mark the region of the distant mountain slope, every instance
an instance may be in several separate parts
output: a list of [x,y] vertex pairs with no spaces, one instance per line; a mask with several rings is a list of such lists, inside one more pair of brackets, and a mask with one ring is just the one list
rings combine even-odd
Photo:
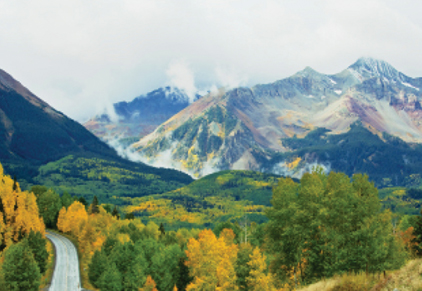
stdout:
[[[81,125],[62,114],[37,97],[6,73],[0,69],[0,161],[3,165],[7,174],[16,175],[19,181],[26,185],[30,183],[46,183],[51,180],[68,185],[76,182],[80,188],[84,188],[86,193],[71,192],[75,194],[88,194],[87,189],[94,187],[95,181],[104,181],[102,187],[106,189],[106,184],[115,183],[115,192],[111,186],[107,194],[120,196],[129,195],[143,195],[163,192],[178,188],[191,182],[192,178],[185,174],[174,170],[158,169],[139,163],[130,162],[119,157],[115,151],[91,133]],[[126,191],[132,184],[138,184],[137,190],[131,191]],[[49,162],[47,166],[41,166]]]
[[[165,159],[175,167],[199,176],[221,169],[240,169],[263,170],[270,169],[279,153],[290,153],[295,152],[282,140],[295,137],[302,138],[316,128],[326,128],[333,135],[346,133],[357,122],[374,134],[381,136],[385,133],[399,138],[408,143],[422,143],[422,79],[409,77],[399,72],[386,62],[368,58],[362,58],[339,74],[331,75],[321,74],[308,67],[288,78],[268,84],[211,93],[192,104],[158,127],[155,131],[131,146],[140,154],[145,162],[162,164]],[[320,162],[316,157],[312,159],[308,154],[307,165]],[[333,164],[337,162],[328,158],[323,160],[327,164]],[[403,167],[408,168],[409,164],[403,161]],[[292,157],[286,164],[294,162]],[[419,169],[419,163],[412,170]],[[365,147],[365,140],[360,146]],[[382,137],[381,142],[387,142]]]
[[[113,105],[116,116],[105,113],[92,118],[84,124],[87,129],[105,141],[121,140],[123,146],[128,145],[130,141],[134,138],[138,139],[154,131],[156,127],[171,117],[185,108],[191,103],[188,96],[183,91],[176,88],[168,87],[160,88],[149,93],[138,97],[129,102],[120,102]],[[196,99],[201,98],[197,94]]]
[[0,159],[4,161],[21,159],[42,162],[50,161],[64,156],[71,153],[76,153],[86,151],[104,155],[115,155],[114,151],[102,142],[78,123],[68,118],[34,95],[5,72],[0,70]]

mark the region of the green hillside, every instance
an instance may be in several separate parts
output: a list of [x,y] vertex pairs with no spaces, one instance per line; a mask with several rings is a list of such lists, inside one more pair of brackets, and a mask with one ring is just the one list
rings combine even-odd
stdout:
[[183,173],[174,170],[150,167],[144,164],[131,162],[123,159],[106,159],[102,157],[93,156],[70,155],[59,160],[43,165],[39,168],[39,174],[33,178],[33,184],[37,184],[44,185],[55,190],[59,193],[67,192],[73,195],[83,196],[90,201],[95,194],[104,202],[111,200],[115,201],[119,197],[140,197],[158,193],[162,193],[185,186],[193,181],[191,177]]
[[133,212],[135,216],[140,216],[159,223],[163,222],[171,228],[183,226],[188,227],[211,227],[221,222],[232,221],[238,221],[246,214],[249,220],[257,223],[261,223],[267,220],[263,212],[265,208],[270,206],[270,200],[272,196],[272,189],[277,183],[280,176],[251,171],[243,171],[223,171],[209,175],[197,180],[186,186],[176,190],[157,195],[152,195],[134,199],[128,198],[124,200],[129,205],[123,210],[126,212]]

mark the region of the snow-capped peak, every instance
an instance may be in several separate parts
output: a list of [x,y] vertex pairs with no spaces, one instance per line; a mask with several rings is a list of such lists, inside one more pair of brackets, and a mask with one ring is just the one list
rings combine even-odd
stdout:
[[349,71],[353,71],[357,73],[364,79],[375,77],[380,77],[384,78],[388,80],[398,81],[402,81],[402,77],[403,75],[392,66],[388,63],[384,61],[368,57],[364,57],[357,60],[353,65],[349,66]]

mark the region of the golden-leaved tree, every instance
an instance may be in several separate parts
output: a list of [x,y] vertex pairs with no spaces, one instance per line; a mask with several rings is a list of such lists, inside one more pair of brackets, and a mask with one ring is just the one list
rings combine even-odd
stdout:
[[45,226],[43,220],[39,216],[38,208],[35,195],[26,191],[21,191],[19,184],[8,176],[4,175],[3,168],[0,163],[0,249],[7,247],[16,242],[26,235],[32,230],[35,232],[40,232],[44,237],[45,233]]
[[194,278],[193,282],[187,286],[187,290],[217,290],[221,291],[226,290],[238,290],[236,283],[236,273],[234,268],[237,257],[238,247],[234,242],[235,235],[231,229],[224,229],[221,233],[218,239],[211,230],[203,230],[199,235],[198,239],[191,238],[188,243],[186,252],[188,259],[186,263],[189,268],[191,274]]
[[275,290],[272,279],[271,274],[266,274],[267,271],[266,256],[262,255],[258,247],[256,247],[250,257],[251,260],[247,263],[250,268],[250,272],[248,277],[246,279],[247,284],[249,288],[249,290],[254,291],[271,291]]
[[70,233],[78,239],[82,228],[88,219],[88,215],[84,205],[78,201],[76,201],[71,204],[67,210],[64,207],[60,210],[57,225],[59,230],[65,233]]

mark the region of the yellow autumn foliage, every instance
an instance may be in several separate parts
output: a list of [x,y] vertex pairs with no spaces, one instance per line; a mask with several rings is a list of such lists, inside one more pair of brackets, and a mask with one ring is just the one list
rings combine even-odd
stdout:
[[76,201],[71,204],[67,210],[63,211],[63,208],[59,213],[58,222],[58,226],[59,230],[65,233],[69,233],[78,238],[82,230],[82,228],[88,219],[88,214],[86,210],[84,205],[78,201]]
[[0,163],[0,218],[0,245],[3,244],[7,247],[10,246],[13,242],[17,242],[21,237],[29,233],[31,230],[40,232],[43,235],[45,235],[45,226],[43,220],[39,217],[39,213],[35,195],[27,191],[21,191],[18,183],[13,181],[10,177],[4,174],[3,168]]
[[273,284],[273,280],[270,273],[266,274],[267,269],[266,260],[266,256],[262,254],[257,246],[253,251],[253,252],[250,256],[250,260],[247,264],[249,265],[251,269],[249,275],[246,279],[250,291],[271,291],[276,290]]
[[221,233],[218,239],[211,230],[204,230],[200,232],[197,239],[191,238],[188,243],[186,253],[188,258],[186,265],[189,267],[190,275],[194,277],[193,282],[188,285],[186,290],[217,290],[221,291],[226,290],[238,290],[236,283],[236,273],[234,268],[237,257],[238,246],[233,243],[235,236],[232,230],[224,229]]

